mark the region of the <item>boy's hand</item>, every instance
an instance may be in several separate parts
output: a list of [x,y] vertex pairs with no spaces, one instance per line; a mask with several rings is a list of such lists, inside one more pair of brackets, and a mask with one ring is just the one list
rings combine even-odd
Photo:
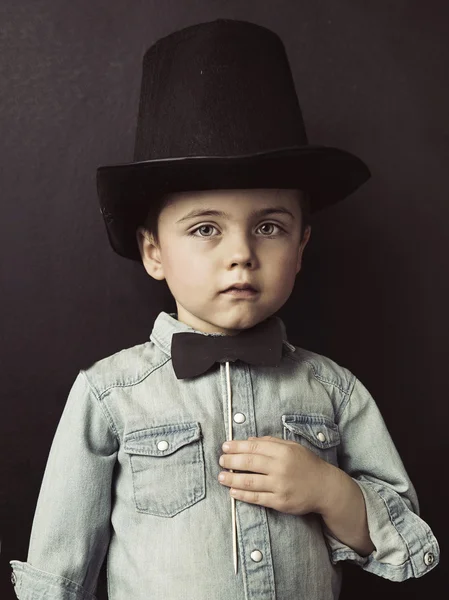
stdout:
[[288,514],[301,515],[311,512],[322,513],[325,507],[327,495],[326,488],[331,471],[334,467],[303,446],[296,442],[268,436],[258,438],[250,437],[246,440],[236,440],[224,442],[230,446],[220,458],[220,465],[227,469],[251,472],[247,473],[220,472],[225,476],[221,484],[231,487],[231,495],[238,500],[271,508]]

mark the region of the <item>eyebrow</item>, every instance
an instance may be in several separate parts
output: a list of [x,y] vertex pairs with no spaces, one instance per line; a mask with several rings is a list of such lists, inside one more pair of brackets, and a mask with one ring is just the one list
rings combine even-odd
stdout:
[[[210,209],[193,209],[193,210],[176,222],[179,223],[195,218],[207,216],[213,216],[218,217],[229,218],[229,216],[226,212]],[[283,214],[288,215],[294,220],[295,218],[292,212],[286,208],[281,206],[282,207],[269,207],[259,210],[253,210],[250,214],[250,218],[257,216],[265,216],[275,214]]]

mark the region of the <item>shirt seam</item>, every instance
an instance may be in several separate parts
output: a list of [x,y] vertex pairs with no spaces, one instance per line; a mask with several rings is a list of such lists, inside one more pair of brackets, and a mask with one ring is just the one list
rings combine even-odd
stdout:
[[[315,377],[321,384],[327,384],[339,390],[343,395],[343,399],[340,403],[335,412],[335,418],[336,420],[342,410],[342,406],[343,404],[347,405],[349,398],[350,394],[354,386],[354,382],[356,378],[353,374],[348,371],[351,375],[351,381],[348,390],[343,388],[343,387],[334,381],[329,380],[324,377],[318,373],[313,362],[303,356],[301,362],[307,363],[312,370]],[[290,354],[285,356],[296,362],[299,362],[296,355]]]
[[115,424],[109,412],[106,407],[102,401],[101,396],[99,396],[97,391],[91,383],[85,371],[80,369],[80,372],[86,380],[90,389],[100,408],[101,412],[107,423],[109,429],[119,443],[120,443],[120,437],[116,429]]
[[345,396],[342,401],[337,411],[336,415],[336,419],[339,420],[342,416],[352,397],[353,392],[357,381],[357,377],[351,373],[351,378],[348,390],[346,391]]
[[113,384],[108,386],[100,393],[96,390],[87,377],[87,373],[83,370],[81,371],[85,377],[93,394],[98,402],[103,414],[112,433],[120,445],[121,441],[121,438],[116,426],[112,415],[109,410],[105,401],[106,396],[115,388],[122,388],[136,385],[140,383],[144,380],[156,370],[163,366],[172,358],[168,357],[158,364],[151,366],[149,370],[147,371],[137,379],[132,382],[120,383]]
[[162,361],[158,364],[150,366],[148,370],[146,371],[136,379],[130,382],[124,382],[114,383],[105,388],[99,395],[99,400],[102,400],[109,391],[114,388],[121,388],[136,385],[140,383],[149,376],[152,372],[161,367],[171,360],[170,356],[164,357]]

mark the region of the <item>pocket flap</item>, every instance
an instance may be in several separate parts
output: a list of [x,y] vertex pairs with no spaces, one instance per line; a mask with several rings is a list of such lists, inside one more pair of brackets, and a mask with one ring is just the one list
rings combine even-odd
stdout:
[[338,426],[328,417],[321,415],[309,415],[295,414],[293,415],[283,415],[282,418],[283,425],[292,432],[305,438],[313,445],[321,449],[326,449],[340,444],[340,436]]
[[146,429],[128,433],[124,436],[124,451],[131,454],[150,456],[163,456],[171,454],[183,446],[201,438],[201,430],[199,422],[193,422],[189,423],[170,424]]

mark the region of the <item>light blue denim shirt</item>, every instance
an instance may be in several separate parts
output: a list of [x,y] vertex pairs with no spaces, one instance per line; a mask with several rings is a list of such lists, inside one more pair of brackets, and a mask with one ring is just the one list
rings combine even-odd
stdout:
[[370,535],[376,551],[364,558],[332,536],[317,513],[299,516],[236,500],[239,571],[234,574],[230,490],[217,481],[222,442],[229,439],[225,363],[217,363],[202,376],[177,380],[170,355],[172,333],[190,331],[205,335],[178,321],[176,313],[159,313],[148,342],[120,351],[81,371],[75,379],[53,441],[35,513],[27,562],[12,560],[12,579],[18,599],[81,600],[94,598],[100,566],[106,556],[109,600],[164,598],[168,600],[325,600],[338,598],[341,585],[340,561],[351,561],[367,571],[397,582],[426,574],[439,563],[439,545],[428,525],[420,517],[417,496],[372,396],[352,373],[328,358],[288,343],[283,321],[283,356],[279,367],[254,367],[238,360],[229,364],[233,403],[233,439],[269,435],[298,442],[348,473],[360,486],[365,500]]

